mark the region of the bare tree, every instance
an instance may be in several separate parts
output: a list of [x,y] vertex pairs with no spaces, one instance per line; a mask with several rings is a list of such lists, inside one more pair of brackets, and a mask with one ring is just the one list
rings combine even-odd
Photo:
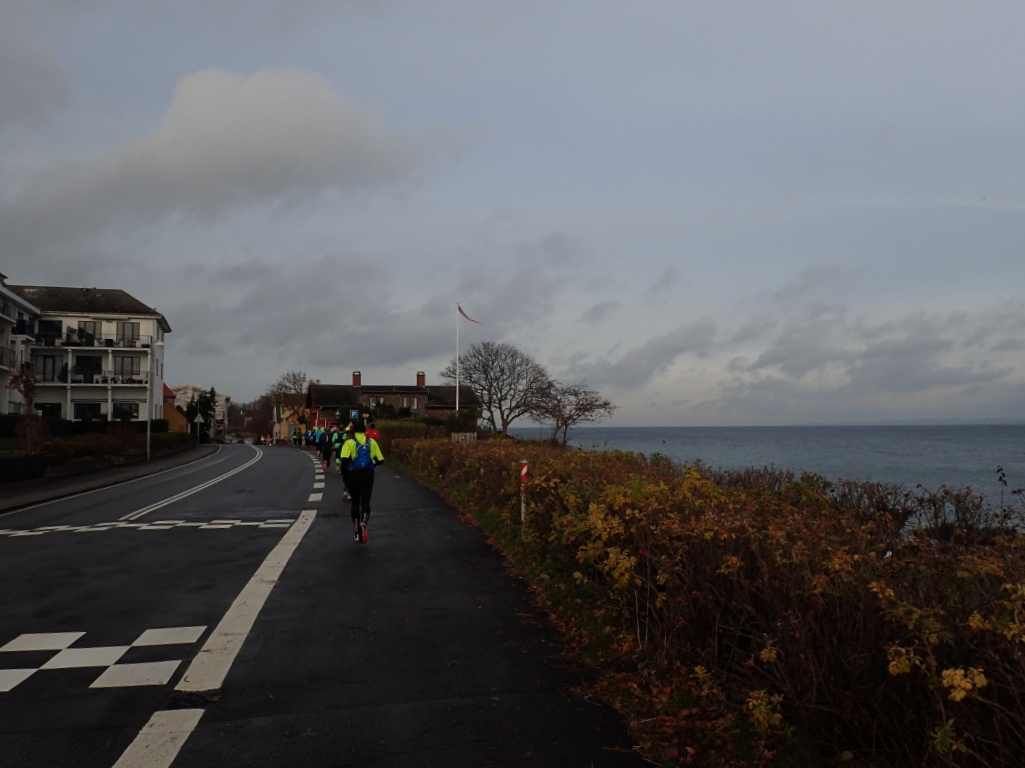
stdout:
[[264,395],[269,396],[276,405],[279,415],[286,421],[294,421],[300,424],[308,424],[308,413],[304,403],[309,383],[309,379],[305,371],[297,370],[283,373]]
[[552,428],[552,440],[566,445],[568,441],[568,431],[571,427],[586,423],[593,423],[612,415],[616,409],[615,405],[597,392],[587,389],[585,383],[563,385],[555,381],[536,401],[530,415],[540,423],[550,424]]
[[22,396],[24,415],[15,427],[16,433],[22,440],[27,453],[35,453],[45,441],[48,431],[44,420],[33,413],[34,398],[37,386],[37,379],[34,371],[30,364],[25,363],[10,375],[8,387],[16,391]]
[[[507,434],[509,426],[515,419],[531,413],[538,395],[546,391],[551,384],[551,379],[545,369],[531,357],[510,344],[491,342],[482,342],[471,345],[467,352],[459,356],[459,384],[469,386],[481,401],[484,420],[492,430]],[[456,382],[456,362],[454,357],[445,370],[441,372],[442,378]]]
[[8,387],[18,392],[22,397],[23,403],[23,407],[27,415],[31,415],[37,384],[37,378],[33,369],[30,364],[24,363],[10,375]]

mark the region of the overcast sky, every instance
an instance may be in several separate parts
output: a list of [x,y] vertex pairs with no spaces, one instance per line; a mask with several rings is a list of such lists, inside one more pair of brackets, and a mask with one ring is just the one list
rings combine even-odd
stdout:
[[821,422],[1025,417],[1025,5],[1019,0],[700,1],[686,0],[1,0],[0,5],[0,269],[11,283],[121,288],[167,315],[167,383],[212,386],[241,402],[257,397],[285,371],[302,370],[326,383],[346,383],[357,369],[366,383],[412,384],[421,369],[432,384],[456,351],[456,302],[482,324],[461,323],[460,347],[486,340],[513,343],[564,382],[586,382],[620,407],[610,425],[749,425]]

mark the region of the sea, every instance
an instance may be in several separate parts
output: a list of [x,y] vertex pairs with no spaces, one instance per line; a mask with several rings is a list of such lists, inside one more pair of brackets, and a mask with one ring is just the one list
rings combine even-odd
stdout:
[[[1011,496],[1011,490],[1025,488],[1025,424],[1002,424],[731,427],[580,427],[569,430],[569,444],[583,449],[631,451],[649,456],[658,452],[681,464],[700,462],[712,468],[736,469],[771,467],[818,474],[830,480],[842,479],[894,483],[913,490],[918,486],[933,492],[943,485],[958,490],[967,488],[984,495],[991,506],[1020,505],[1022,497]],[[547,438],[548,432],[535,428],[510,428],[510,434],[527,439]],[[998,479],[998,467],[1002,467],[1006,487]]]

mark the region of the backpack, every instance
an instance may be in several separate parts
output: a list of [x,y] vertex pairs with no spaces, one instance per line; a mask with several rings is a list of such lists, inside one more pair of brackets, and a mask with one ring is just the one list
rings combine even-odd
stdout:
[[348,468],[351,471],[358,471],[372,468],[374,464],[371,454],[371,439],[367,438],[363,444],[356,440],[355,454]]

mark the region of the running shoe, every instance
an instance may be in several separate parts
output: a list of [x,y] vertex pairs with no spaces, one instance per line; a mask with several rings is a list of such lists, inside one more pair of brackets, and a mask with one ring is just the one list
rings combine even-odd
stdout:
[[361,522],[360,527],[359,539],[360,543],[367,543],[369,537],[368,532],[367,526]]

